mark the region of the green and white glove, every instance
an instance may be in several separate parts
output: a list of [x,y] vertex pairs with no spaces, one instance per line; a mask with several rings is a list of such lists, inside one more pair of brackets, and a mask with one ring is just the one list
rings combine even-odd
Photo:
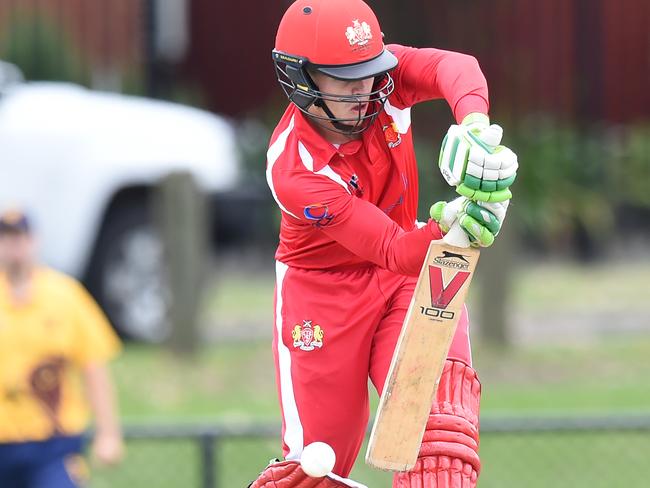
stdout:
[[432,206],[430,210],[431,218],[437,222],[443,233],[447,233],[457,218],[461,228],[466,232],[473,247],[487,247],[492,245],[502,226],[510,200],[505,200],[501,202],[475,202],[465,197],[461,196],[450,202],[439,201]]
[[509,200],[512,196],[509,188],[515,180],[518,166],[517,156],[508,148],[500,144],[503,131],[501,127],[495,124],[489,125],[489,116],[479,113],[473,113],[466,116],[460,125],[452,125],[443,140],[439,158],[439,168],[446,181],[457,188],[458,193],[472,200],[487,202],[499,202]]

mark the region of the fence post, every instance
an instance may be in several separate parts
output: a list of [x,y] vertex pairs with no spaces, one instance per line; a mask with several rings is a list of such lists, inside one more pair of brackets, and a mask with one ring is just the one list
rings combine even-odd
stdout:
[[215,472],[216,452],[215,447],[216,437],[215,435],[208,433],[200,435],[201,462],[202,466],[202,488],[218,488]]
[[168,343],[174,351],[181,353],[194,353],[198,344],[198,310],[205,276],[207,249],[207,219],[205,198],[190,173],[184,172],[177,172],[166,176],[160,184],[157,211],[157,217],[163,241],[167,268],[167,278],[170,294],[170,304],[169,317],[172,326]]
[[510,221],[500,233],[497,242],[489,249],[484,251],[476,281],[480,284],[480,298],[478,304],[478,308],[480,315],[480,336],[483,343],[502,349],[507,348],[512,345],[512,340],[508,312],[512,297],[512,283],[516,265],[512,257],[516,255],[518,245],[513,227],[515,222]]

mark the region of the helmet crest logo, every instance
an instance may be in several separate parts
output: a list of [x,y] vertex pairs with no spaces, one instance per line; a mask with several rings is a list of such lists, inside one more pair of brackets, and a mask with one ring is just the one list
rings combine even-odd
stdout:
[[352,26],[348,26],[345,34],[351,46],[359,46],[357,47],[365,46],[368,42],[373,37],[371,30],[370,25],[364,21],[360,23],[358,19],[355,19]]

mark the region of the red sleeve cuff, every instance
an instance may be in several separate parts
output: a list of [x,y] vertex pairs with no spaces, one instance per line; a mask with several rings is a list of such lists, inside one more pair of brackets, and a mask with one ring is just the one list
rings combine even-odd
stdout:
[[442,239],[444,235],[441,230],[437,223],[433,219],[429,219],[428,223],[427,221],[427,226],[428,226],[434,238],[433,240],[438,240]]
[[409,232],[402,232],[394,241],[390,247],[390,251],[386,259],[386,268],[397,273],[412,276],[418,276],[427,252],[430,242],[434,240],[438,240],[442,238],[442,233],[436,222],[430,219],[425,226],[413,230]]
[[465,117],[470,113],[476,112],[488,114],[489,107],[489,103],[483,96],[475,94],[468,94],[459,99],[454,108],[454,114],[456,121],[460,124]]

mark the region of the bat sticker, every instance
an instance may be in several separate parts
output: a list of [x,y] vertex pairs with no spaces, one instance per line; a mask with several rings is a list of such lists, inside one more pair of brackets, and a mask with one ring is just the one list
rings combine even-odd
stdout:
[[445,309],[456,295],[470,275],[470,273],[466,271],[460,271],[456,273],[449,283],[445,286],[443,282],[442,271],[441,269],[435,266],[429,266],[429,274],[431,297],[431,305],[432,307]]

